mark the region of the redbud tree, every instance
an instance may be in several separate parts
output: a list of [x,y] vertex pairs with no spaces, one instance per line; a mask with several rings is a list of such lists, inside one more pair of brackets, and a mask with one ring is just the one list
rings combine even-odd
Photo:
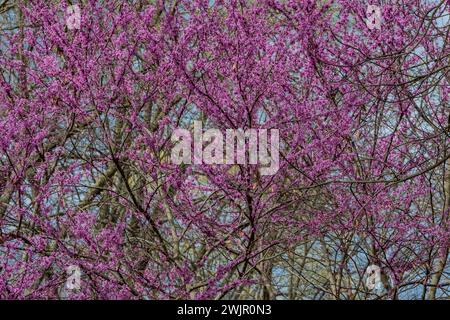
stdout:
[[[450,130],[449,85],[450,53],[449,2],[445,0],[372,1],[328,0],[174,0],[84,1],[0,0],[0,299],[444,299],[449,297]],[[274,175],[261,175],[257,164],[174,164],[171,160],[172,132],[180,127],[192,131],[193,121],[201,121],[204,129],[279,129],[279,169]],[[379,266],[379,287],[375,290],[365,284],[369,265]],[[67,286],[68,269],[75,267],[80,271],[79,287]],[[80,21],[74,26],[73,10],[68,6],[78,5]],[[369,4],[377,7],[380,12],[367,10]]]

